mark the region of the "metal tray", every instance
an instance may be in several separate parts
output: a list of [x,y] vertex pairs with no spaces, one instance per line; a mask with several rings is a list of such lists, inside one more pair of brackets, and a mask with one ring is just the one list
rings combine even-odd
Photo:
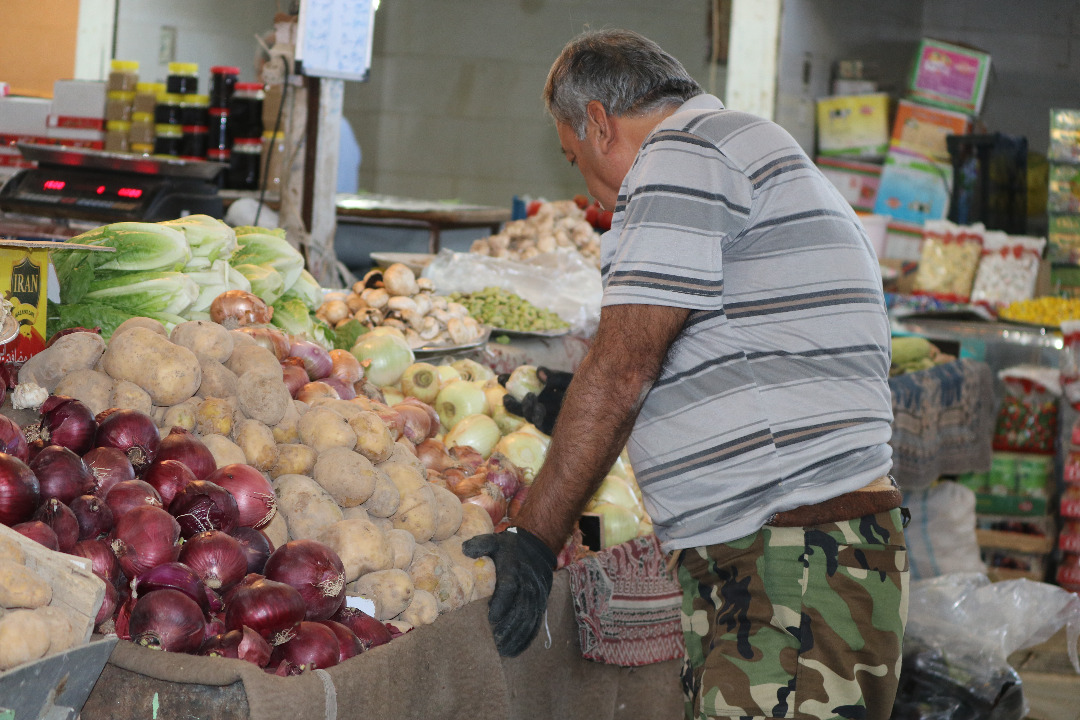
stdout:
[[419,348],[413,348],[414,357],[428,357],[451,354],[470,350],[481,347],[487,343],[492,332],[490,327],[485,326],[485,330],[478,339],[469,343],[454,345],[433,345],[423,346]]
[[534,338],[555,338],[564,336],[570,333],[570,327],[553,330],[543,331],[523,331],[492,327],[491,334],[495,336],[502,335],[512,338],[521,338],[525,339]]
[[16,143],[24,158],[42,164],[141,174],[213,180],[227,165],[221,162],[182,159],[108,152],[86,149],[26,143]]

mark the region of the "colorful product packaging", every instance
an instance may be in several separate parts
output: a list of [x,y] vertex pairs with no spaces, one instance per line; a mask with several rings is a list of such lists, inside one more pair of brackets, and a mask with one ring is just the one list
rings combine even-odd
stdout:
[[912,96],[925,103],[974,115],[980,114],[988,80],[991,60],[990,55],[982,51],[924,37],[919,45],[909,82],[909,91]]
[[945,220],[935,220],[926,222],[923,228],[923,241],[913,290],[915,294],[929,295],[945,302],[967,303],[970,298],[983,247],[984,227],[980,224],[969,226],[960,226]]
[[1080,164],[1080,109],[1050,109],[1050,132],[1047,159],[1052,162]]
[[1050,260],[1055,263],[1080,264],[1080,214],[1051,214],[1048,218],[1048,255]]
[[889,152],[884,165],[873,210],[875,214],[887,215],[896,221],[916,225],[923,225],[926,221],[943,219],[947,216],[953,173],[951,165],[922,159],[899,148],[893,148]]
[[1080,165],[1056,163],[1051,163],[1049,167],[1047,210],[1051,213],[1080,213]]
[[971,131],[972,119],[968,114],[935,107],[909,100],[899,100],[890,143],[892,147],[898,147],[918,155],[942,162],[950,162],[950,155],[946,142],[947,135],[966,135]]
[[864,95],[847,95],[819,98],[816,102],[818,154],[826,156],[840,156],[863,159],[881,159],[888,149],[889,135],[889,96],[886,92]]
[[882,170],[882,164],[857,161],[838,157],[819,156],[815,162],[822,173],[840,192],[853,208],[858,211],[869,212],[873,210]]
[[971,302],[983,305],[993,310],[1011,303],[1029,299],[1033,297],[1046,239],[1040,238],[1009,235],[1000,231],[985,231],[983,239],[982,256],[978,266],[971,295]]

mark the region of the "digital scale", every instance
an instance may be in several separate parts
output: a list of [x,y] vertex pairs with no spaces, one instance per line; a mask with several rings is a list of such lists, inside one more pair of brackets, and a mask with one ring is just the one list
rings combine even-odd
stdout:
[[220,219],[225,214],[216,179],[227,166],[223,163],[107,152],[75,148],[21,143],[17,145],[24,158],[36,162],[38,167],[18,171],[0,189],[0,211],[37,216],[73,218],[103,222],[137,221],[154,222],[173,219],[192,214],[203,214]]

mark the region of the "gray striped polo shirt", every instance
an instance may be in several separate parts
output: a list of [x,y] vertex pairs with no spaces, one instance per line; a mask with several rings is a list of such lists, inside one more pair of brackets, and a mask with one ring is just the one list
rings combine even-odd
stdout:
[[704,94],[685,103],[648,136],[620,190],[611,230],[602,236],[603,305],[650,304],[690,308],[687,324],[671,347],[658,380],[648,394],[627,446],[658,538],[668,550],[730,541],[757,531],[773,513],[837,496],[865,485],[891,468],[890,334],[877,258],[856,214],[784,129],[762,118],[725,109],[717,98]]

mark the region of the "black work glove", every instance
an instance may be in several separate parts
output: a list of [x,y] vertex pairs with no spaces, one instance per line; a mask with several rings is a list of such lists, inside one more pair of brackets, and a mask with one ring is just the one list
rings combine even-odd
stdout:
[[[547,369],[543,367],[537,367],[537,377],[544,385],[539,393],[529,393],[520,401],[508,394],[503,396],[503,403],[507,412],[526,419],[544,433],[551,435],[567,388],[573,377],[572,373]],[[500,381],[505,385],[506,380],[500,376]]]
[[499,654],[506,657],[515,657],[524,651],[536,636],[543,618],[557,560],[555,554],[536,536],[524,529],[517,528],[503,532],[476,536],[464,542],[462,548],[465,555],[474,558],[488,556],[492,558],[496,571],[496,584],[490,600],[488,617]]

